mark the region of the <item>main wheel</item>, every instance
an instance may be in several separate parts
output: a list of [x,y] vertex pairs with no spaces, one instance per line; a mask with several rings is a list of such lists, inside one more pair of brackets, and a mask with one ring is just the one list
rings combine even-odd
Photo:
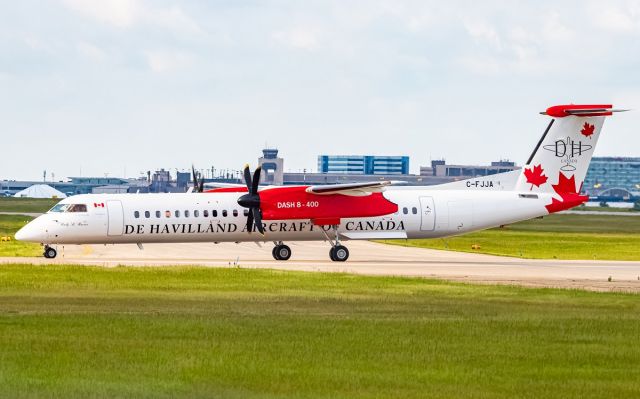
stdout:
[[330,257],[332,261],[334,261],[343,262],[347,260],[349,256],[349,252],[347,248],[346,247],[341,245],[336,245],[338,246],[333,247],[330,252]]
[[274,246],[272,250],[272,255],[275,260],[279,260],[277,253],[278,246]]
[[283,245],[279,245],[274,248],[274,257],[276,260],[280,260],[284,261],[288,260],[291,256],[292,253],[290,248],[286,245],[282,244]]
[[50,247],[46,247],[44,251],[44,256],[45,258],[52,259],[56,257],[57,256],[57,252],[54,248]]

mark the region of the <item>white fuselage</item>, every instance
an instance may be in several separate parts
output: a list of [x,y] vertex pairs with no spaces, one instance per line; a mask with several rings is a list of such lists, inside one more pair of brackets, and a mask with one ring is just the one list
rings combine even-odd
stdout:
[[[330,227],[313,225],[310,220],[264,220],[265,235],[247,232],[245,210],[236,201],[242,193],[140,194],[92,194],[69,197],[60,203],[87,205],[86,212],[48,212],[30,223],[16,234],[17,239],[48,244],[92,244],[269,241],[326,240],[325,232],[333,239],[334,234]],[[384,197],[398,205],[398,212],[374,218],[347,218],[341,220],[337,230],[341,239],[386,239],[427,238],[451,236],[511,223],[548,214],[545,205],[552,201],[550,195],[511,191],[486,191],[476,188],[468,190],[453,190],[424,187],[391,187],[384,192]]]

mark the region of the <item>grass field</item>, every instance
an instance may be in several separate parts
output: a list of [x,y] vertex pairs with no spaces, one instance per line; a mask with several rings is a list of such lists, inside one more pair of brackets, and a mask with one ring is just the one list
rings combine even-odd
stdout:
[[521,222],[506,226],[500,230],[519,231],[571,233],[615,234],[640,234],[640,216],[595,215],[559,214],[553,214],[540,219],[534,219]]
[[633,208],[622,208],[610,206],[609,207],[591,206],[580,206],[571,210],[582,211],[589,211],[612,212],[618,212],[622,213],[629,212],[637,212],[640,210]]
[[60,201],[60,199],[46,199],[24,198],[4,197],[0,199],[0,212],[14,212],[37,213],[43,213],[47,211]]
[[[29,256],[42,256],[42,247],[38,244],[18,242],[13,239],[14,234],[20,228],[34,218],[19,214],[17,215],[0,215],[0,237],[5,236],[10,236],[12,240],[8,242],[0,242],[0,257]],[[43,213],[47,211],[57,203],[61,199],[44,199],[4,197],[0,199],[0,212],[6,212]]]
[[17,230],[33,219],[32,217],[21,215],[0,215],[0,237],[10,237],[12,241],[4,242],[0,241],[0,257],[27,256],[38,256],[42,255],[42,247],[38,244],[20,242],[15,240],[13,236]]
[[640,396],[640,345],[640,303],[638,295],[560,290],[468,285],[418,279],[234,269],[175,268],[100,268],[76,266],[46,266],[5,265],[0,268],[0,397],[177,397],[272,398],[490,398],[619,398]]
[[[552,259],[634,260],[640,260],[640,217],[603,215],[568,215],[556,214],[539,219],[530,220],[499,228],[443,239],[431,239],[382,241],[389,244],[500,255],[527,258]],[[473,250],[472,245],[479,245],[480,249]]]

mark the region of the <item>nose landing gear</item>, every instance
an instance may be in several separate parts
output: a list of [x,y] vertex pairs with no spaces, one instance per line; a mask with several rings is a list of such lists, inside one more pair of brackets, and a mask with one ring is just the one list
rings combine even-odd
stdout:
[[275,245],[272,251],[272,254],[275,260],[285,261],[288,260],[291,256],[291,252],[292,254],[290,247],[286,245],[281,241],[277,242],[274,242]]
[[44,251],[43,256],[48,259],[52,259],[56,257],[57,255],[57,251],[53,248],[47,245],[44,246]]

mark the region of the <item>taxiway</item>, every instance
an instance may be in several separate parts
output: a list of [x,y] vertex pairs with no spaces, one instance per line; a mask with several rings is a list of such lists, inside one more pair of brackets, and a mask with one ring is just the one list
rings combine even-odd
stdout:
[[480,283],[491,283],[543,287],[575,288],[602,291],[621,291],[640,292],[640,262],[534,260],[396,246],[363,241],[347,241],[351,256],[347,262],[333,262],[328,259],[329,244],[321,242],[287,242],[294,254],[289,261],[275,261],[271,255],[272,243],[265,243],[260,247],[253,243],[145,244],[142,251],[135,245],[91,245],[58,247],[58,257],[53,260],[41,258],[0,258],[0,263],[71,264],[93,265],[111,267],[119,265],[147,266],[194,265],[213,267],[267,268],[287,270],[326,272],[340,272],[373,275],[414,276]]

